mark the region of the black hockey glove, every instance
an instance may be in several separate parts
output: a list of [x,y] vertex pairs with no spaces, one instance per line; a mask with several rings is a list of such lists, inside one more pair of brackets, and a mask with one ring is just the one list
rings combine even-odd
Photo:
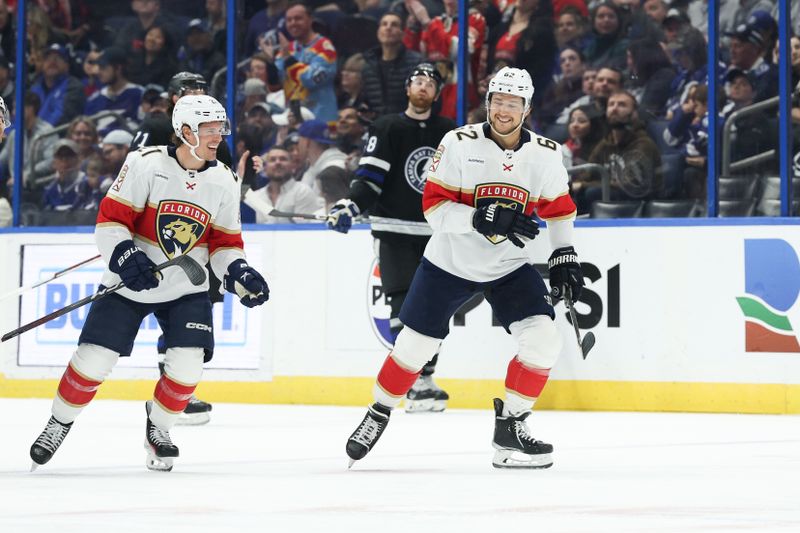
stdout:
[[269,298],[269,289],[267,284],[261,274],[251,267],[242,259],[237,259],[228,266],[228,272],[224,277],[223,281],[225,290],[239,296],[241,303],[248,307],[254,307],[265,303]]
[[554,304],[565,296],[566,292],[566,286],[570,288],[571,302],[573,303],[577,302],[584,284],[582,270],[576,253],[573,246],[555,249],[548,261],[551,294],[554,299]]
[[128,289],[137,292],[157,287],[159,283],[159,277],[152,269],[157,265],[129,238],[121,242],[117,245],[112,253],[109,264],[109,269],[120,276],[122,281]]
[[472,219],[472,223],[475,229],[480,233],[487,236],[498,235],[506,236],[514,245],[523,248],[525,244],[519,237],[525,237],[529,239],[534,239],[539,232],[538,223],[532,218],[519,211],[495,203],[477,208]]

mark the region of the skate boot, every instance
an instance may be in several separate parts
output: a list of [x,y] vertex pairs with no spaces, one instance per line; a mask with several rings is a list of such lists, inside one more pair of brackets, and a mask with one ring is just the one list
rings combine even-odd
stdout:
[[172,442],[168,431],[165,431],[159,428],[149,419],[149,415],[152,408],[152,401],[146,401],[146,409],[148,415],[146,425],[146,438],[144,443],[144,447],[147,453],[146,462],[147,468],[154,471],[164,471],[168,472],[172,470],[174,459],[179,457],[179,449]]
[[38,466],[46,464],[52,457],[56,451],[60,446],[71,428],[72,423],[67,424],[63,424],[51,416],[45,428],[30,448],[30,456],[33,461],[30,471],[34,471]]
[[494,406],[496,418],[493,446],[496,450],[493,460],[493,467],[498,468],[549,468],[553,463],[551,456],[553,449],[552,445],[536,440],[531,436],[525,419],[531,414],[530,410],[518,416],[502,416],[504,404],[502,400],[494,398]]
[[210,420],[210,413],[213,409],[211,404],[201,400],[192,395],[186,408],[180,415],[176,423],[178,425],[202,425],[208,423]]
[[443,390],[437,386],[433,379],[432,375],[424,376],[420,375],[406,395],[405,407],[405,411],[409,413],[426,412],[441,412],[445,410],[449,395]]
[[348,469],[358,460],[362,459],[372,448],[378,440],[387,426],[391,412],[390,409],[375,402],[370,408],[360,424],[349,438],[346,447],[346,452],[350,459]]

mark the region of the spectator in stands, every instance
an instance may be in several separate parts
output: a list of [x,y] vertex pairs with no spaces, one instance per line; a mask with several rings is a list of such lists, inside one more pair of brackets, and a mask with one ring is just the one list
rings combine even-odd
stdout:
[[157,25],[165,28],[165,33],[174,37],[177,42],[182,42],[184,35],[183,29],[174,16],[162,11],[161,0],[131,0],[131,9],[137,16],[120,29],[113,45],[127,52],[141,51],[144,47],[144,42],[146,34],[151,27]]
[[676,41],[666,47],[672,51],[675,63],[678,67],[678,73],[670,84],[670,91],[671,95],[666,104],[666,119],[670,120],[677,109],[686,99],[689,88],[699,83],[707,83],[707,47],[705,39],[700,31],[690,28]]
[[572,45],[581,51],[586,43],[586,34],[588,30],[588,21],[575,7],[569,6],[562,10],[556,21],[555,34],[557,44],[560,50]]
[[243,43],[243,56],[249,56],[259,49],[259,39],[264,37],[267,32],[280,29],[285,32],[285,14],[289,4],[288,0],[265,0],[266,7],[262,10],[256,12],[249,22]]
[[423,60],[421,54],[406,47],[403,42],[403,20],[397,13],[389,12],[382,16],[379,22],[377,34],[379,46],[364,52],[364,63],[361,75],[364,99],[369,107],[379,115],[402,112],[407,106],[407,98],[405,88],[405,80],[415,66]]
[[614,92],[622,88],[622,72],[612,67],[603,67],[598,70],[596,75],[591,84],[591,93],[584,96],[574,101],[571,105],[564,109],[557,119],[557,123],[566,124],[569,114],[574,108],[582,106],[591,105],[595,107],[601,114],[605,114],[605,109],[608,98]]
[[104,136],[101,144],[104,167],[104,174],[110,176],[115,179],[119,173],[127,156],[131,143],[133,139],[133,135],[126,131],[117,129],[119,130],[113,130]]
[[349,184],[353,177],[350,171],[335,167],[329,167],[320,172],[316,179],[316,187],[320,192],[323,206],[314,213],[321,215],[327,215],[337,201],[349,197]]
[[677,41],[682,34],[691,27],[689,18],[685,13],[675,8],[670,8],[660,27],[663,33],[663,40],[668,44]]
[[286,28],[292,40],[288,40],[282,33],[278,33],[279,45],[271,47],[271,54],[283,83],[286,101],[298,100],[309,108],[318,119],[328,122],[336,121],[337,115],[336,98],[334,88],[334,83],[336,72],[336,52],[331,41],[313,30],[311,12],[308,6],[299,2],[293,2],[286,11]]
[[[686,13],[690,20],[690,25],[699,31],[707,38],[708,36],[708,0],[695,0],[689,3]],[[717,11],[719,22],[718,32],[721,34],[735,27],[733,20],[735,12],[738,6],[739,2],[730,0],[721,0]]]
[[346,106],[350,106],[357,107],[365,98],[363,88],[363,79],[362,74],[365,64],[365,60],[363,54],[357,53],[348,58],[344,63],[341,70],[340,90],[337,99],[337,105],[339,109]]
[[[775,147],[775,134],[769,127],[769,115],[763,111],[737,119],[732,129],[733,135],[731,152],[733,162]],[[754,103],[758,80],[753,72],[747,72],[734,68],[727,72],[725,78],[725,91],[727,98],[722,108],[721,116],[727,121],[733,113]]]
[[7,102],[9,102],[8,106],[13,110],[13,106],[15,90],[14,80],[12,78],[12,74],[9,61],[6,57],[0,54],[0,96]]
[[637,98],[639,113],[645,118],[664,118],[666,110],[666,103],[670,95],[670,85],[676,74],[671,62],[660,42],[650,39],[640,39],[632,42],[627,52],[628,68],[630,79],[630,85],[629,89]]
[[94,121],[85,116],[81,115],[72,120],[67,131],[66,137],[74,141],[78,147],[78,155],[81,162],[81,170],[86,171],[86,166],[89,160],[93,156],[101,156],[101,151],[98,144],[99,137],[96,125]]
[[61,139],[55,145],[52,168],[55,170],[54,181],[44,190],[42,204],[43,209],[57,211],[67,211],[72,209],[78,198],[78,184],[85,178],[85,174],[79,170],[78,146],[70,139]]
[[753,24],[742,24],[726,34],[730,37],[730,69],[736,68],[753,74],[756,89],[755,100],[757,102],[778,95],[778,72],[776,67],[766,62],[763,57],[764,49],[764,36]]
[[255,150],[251,153],[258,154],[262,154],[271,147],[276,144],[277,128],[272,120],[271,113],[272,110],[267,102],[259,102],[251,107],[247,113],[245,119],[245,124],[252,124],[258,127],[260,132],[260,142],[256,143]]
[[85,161],[86,166],[84,178],[77,184],[77,198],[72,207],[73,210],[97,210],[101,201],[108,189],[113,184],[114,178],[103,174],[103,168],[104,164],[102,158],[98,156],[93,156]]
[[43,51],[50,45],[54,43],[61,43],[64,41],[63,36],[56,34],[53,29],[50,21],[46,14],[42,9],[35,5],[27,5],[26,14],[26,35],[28,43],[28,50],[32,53],[38,53]]
[[16,35],[15,26],[13,20],[13,14],[11,13],[5,0],[0,0],[0,54],[7,58],[14,58],[16,53]]
[[567,47],[559,53],[559,62],[561,73],[560,79],[546,90],[540,106],[536,111],[537,117],[540,122],[546,124],[552,124],[565,108],[583,95],[582,85],[582,77],[585,67],[583,54],[577,48]]
[[247,192],[243,202],[256,212],[256,223],[286,223],[288,219],[269,216],[269,212],[273,209],[287,212],[308,213],[313,213],[322,206],[322,200],[309,186],[292,178],[289,152],[282,148],[274,147],[264,156],[264,172],[268,180],[266,187]]
[[[586,163],[590,155],[596,146],[605,135],[603,115],[593,106],[584,106],[573,109],[569,116],[568,129],[569,138],[562,146],[565,166],[568,168]],[[576,181],[574,177],[572,181],[575,192],[580,187],[575,187]]]
[[[206,16],[203,20],[205,26],[208,30],[212,37],[212,48],[218,52],[225,56],[227,47],[226,27],[227,29],[226,8],[227,5],[226,0],[206,0],[205,4]],[[208,77],[205,79],[212,79]]]
[[308,166],[303,174],[301,181],[309,187],[315,187],[315,177],[324,169],[332,165],[345,169],[346,155],[335,146],[336,141],[332,135],[327,123],[317,119],[304,122],[298,128],[299,139],[298,146],[300,161]]
[[169,105],[167,93],[163,87],[157,84],[150,84],[144,87],[142,98],[137,115],[140,123],[149,118],[155,114],[166,114]]
[[83,85],[84,94],[87,98],[101,89],[102,85],[99,79],[99,67],[97,62],[102,52],[101,50],[90,50],[85,56],[82,65],[84,76],[81,81]]
[[[183,51],[183,57],[178,70],[200,73],[206,79],[210,80],[218,70],[226,66],[226,60],[224,49],[216,48],[212,32],[201,19],[194,19],[189,24],[186,39],[186,45]],[[210,2],[220,2],[220,0],[210,0]]]
[[665,18],[666,18],[669,6],[668,2],[664,0],[644,0],[642,6],[644,12],[652,21],[660,26]]
[[[170,35],[166,33],[166,28],[158,24],[153,24],[145,34],[144,43],[142,48],[133,52],[127,65],[128,77],[133,83],[143,86],[149,84],[167,85],[172,76],[179,70],[196,70],[190,69],[178,69],[177,62],[175,58],[175,45]],[[190,28],[189,33],[193,32]]]
[[281,146],[290,154],[290,169],[293,179],[300,181],[305,170],[308,165],[302,160],[299,145],[300,138],[298,132],[292,132],[282,141]]
[[[661,158],[658,148],[639,122],[635,97],[627,91],[620,90],[613,93],[608,100],[606,110],[606,118],[609,131],[594,149],[589,157],[589,162],[604,165],[610,174],[611,192],[611,200],[638,200],[656,198],[661,189]],[[579,212],[588,212],[592,203],[602,197],[601,184],[596,182],[593,186],[586,186],[584,195],[577,195],[581,205]]]
[[41,75],[37,76],[30,90],[38,95],[42,103],[38,116],[53,126],[57,126],[67,123],[83,111],[85,98],[81,82],[68,74],[69,70],[69,56],[66,48],[58,44],[53,44],[44,51]]
[[102,135],[119,127],[134,129],[138,127],[138,110],[144,90],[142,86],[130,82],[127,78],[127,55],[121,48],[111,47],[104,50],[98,59],[99,73],[99,81],[105,85],[101,90],[95,93],[87,100],[84,110],[85,115],[91,116],[102,111],[118,111],[122,113],[121,122],[113,117],[105,117],[97,120],[98,129]]
[[693,117],[686,133],[688,138],[682,150],[686,166],[683,173],[683,190],[685,198],[700,199],[706,199],[707,169],[707,150],[709,119],[707,111],[707,103],[708,91],[706,85],[696,85],[686,108],[688,112],[686,114]]
[[610,66],[618,68],[622,68],[625,64],[628,42],[621,11],[614,3],[606,1],[600,4],[593,11],[591,21],[591,38],[584,52],[589,63],[595,66]]
[[357,109],[353,107],[345,107],[339,110],[339,118],[336,131],[337,147],[341,151],[347,155],[346,168],[353,171],[357,168],[359,159],[363,146],[366,129],[359,119]]
[[[44,178],[52,173],[52,165],[54,146],[57,139],[55,135],[43,136],[53,129],[51,125],[38,116],[40,109],[41,101],[38,95],[32,91],[25,94],[23,108],[24,137],[23,144],[23,187],[29,190],[37,189],[41,186],[40,182],[44,182]],[[16,130],[12,130],[6,134],[6,141],[0,154],[0,167],[8,167],[9,172],[8,186],[10,190],[14,180]],[[42,135],[40,140],[34,143],[33,139]]]

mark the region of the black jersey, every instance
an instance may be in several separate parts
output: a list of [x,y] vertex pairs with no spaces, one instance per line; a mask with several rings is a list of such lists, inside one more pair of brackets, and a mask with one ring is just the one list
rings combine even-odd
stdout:
[[[142,122],[131,143],[131,152],[145,146],[160,146],[172,144],[173,129],[171,121],[166,115],[158,114],[147,118]],[[217,159],[229,167],[233,168],[231,153],[226,142],[220,144],[217,153]]]
[[403,113],[382,116],[372,124],[350,191],[352,199],[362,212],[369,210],[371,215],[413,221],[425,221],[421,200],[432,158],[445,133],[455,128],[456,124],[450,119],[434,115],[425,120],[415,120]]

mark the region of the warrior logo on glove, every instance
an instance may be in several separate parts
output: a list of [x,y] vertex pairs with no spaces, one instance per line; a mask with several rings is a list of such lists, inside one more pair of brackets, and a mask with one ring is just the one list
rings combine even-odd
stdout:
[[158,243],[165,254],[170,259],[188,253],[203,236],[210,220],[210,216],[207,211],[193,204],[182,201],[163,200],[159,204],[156,219]]
[[[505,183],[489,183],[478,185],[475,190],[475,207],[479,208],[486,205],[497,204],[510,209],[520,212],[524,212],[528,202],[529,194],[526,190],[516,186]],[[494,244],[498,244],[508,239],[506,235],[484,235],[486,239]]]

